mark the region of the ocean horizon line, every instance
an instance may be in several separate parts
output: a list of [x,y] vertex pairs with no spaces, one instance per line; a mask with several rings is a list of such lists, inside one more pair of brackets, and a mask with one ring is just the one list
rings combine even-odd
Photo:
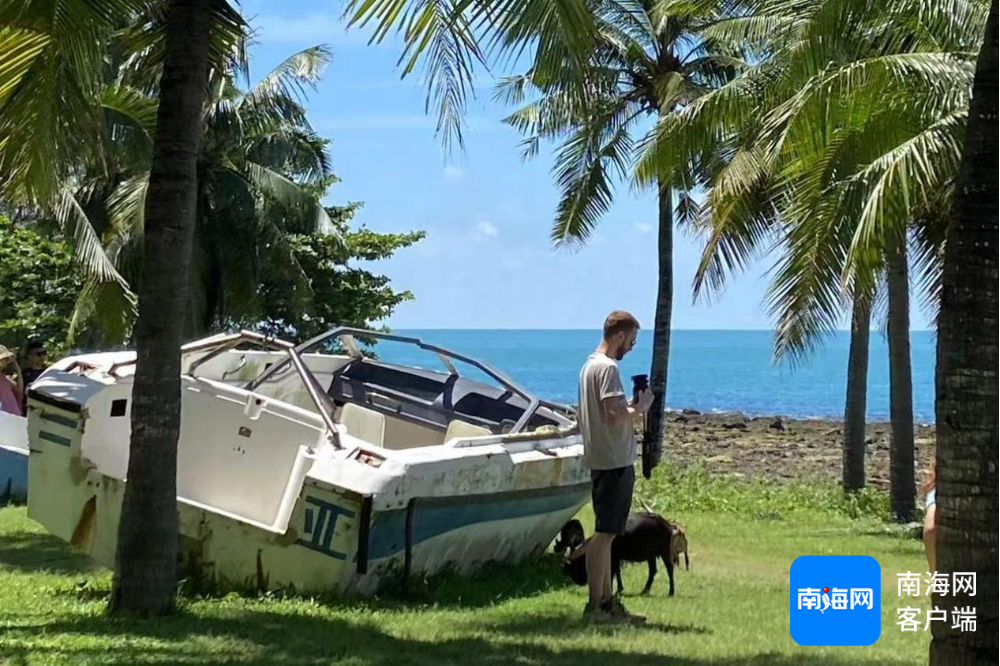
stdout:
[[[462,331],[502,332],[507,331],[530,332],[600,332],[601,328],[564,328],[560,327],[546,328],[488,327],[434,327],[388,326],[393,331],[439,331],[443,332]],[[764,332],[773,333],[775,329],[755,328],[673,328],[670,332],[714,332],[718,333],[731,332],[737,333],[742,332]],[[917,329],[911,328],[909,333],[933,333],[936,329]],[[835,329],[832,333],[849,333],[851,329]],[[879,327],[873,327],[871,331],[880,331]],[[640,329],[649,332],[651,328]]]
[[[849,331],[836,331],[825,337],[806,358],[774,359],[774,332],[767,329],[675,329],[671,337],[668,406],[825,420],[842,417],[846,388],[849,341]],[[532,329],[500,328],[487,329],[427,328],[395,328],[396,335],[450,348],[494,366],[518,381],[525,389],[556,402],[570,403],[575,399],[580,363],[598,344],[601,334],[600,328]],[[928,423],[934,420],[936,333],[924,330],[911,334],[913,405],[915,423]],[[870,420],[881,421],[890,417],[888,348],[884,335],[871,335],[868,377],[867,410]],[[621,377],[648,373],[653,336],[647,328],[639,338],[635,351],[621,360]],[[391,343],[378,351],[389,362],[420,365],[428,361],[427,351]]]

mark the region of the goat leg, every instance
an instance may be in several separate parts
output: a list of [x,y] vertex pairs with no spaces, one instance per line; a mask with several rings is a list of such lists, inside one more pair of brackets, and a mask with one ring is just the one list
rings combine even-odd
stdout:
[[665,553],[661,557],[667,570],[669,581],[669,596],[674,596],[674,565],[669,553]]
[[657,571],[656,558],[654,557],[647,560],[648,566],[648,577],[644,588],[641,594],[645,595],[649,593],[653,584]]

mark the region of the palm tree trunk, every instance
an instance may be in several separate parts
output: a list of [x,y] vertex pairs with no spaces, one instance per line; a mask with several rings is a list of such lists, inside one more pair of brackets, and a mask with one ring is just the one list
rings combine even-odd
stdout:
[[997,0],[993,0],[977,65],[965,141],[965,155],[957,183],[950,225],[946,237],[941,304],[939,313],[936,374],[937,472],[936,536],[937,571],[977,573],[976,597],[964,592],[934,599],[934,605],[949,608],[975,608],[977,623],[975,631],[961,631],[948,622],[932,622],[931,665],[996,664],[998,649],[998,471],[998,255],[997,250],[998,224],[998,71]]
[[867,294],[859,293],[854,298],[851,332],[845,408],[842,479],[843,487],[845,492],[861,490],[866,486],[865,463],[866,452],[865,447],[867,399],[867,385],[871,312],[871,299]]
[[914,457],[914,433],[909,325],[909,286],[906,259],[906,241],[904,236],[887,254],[888,312],[888,333],[890,384],[890,411],[891,431],[890,454],[890,477],[891,509],[899,522],[908,522],[913,515],[915,494]]
[[109,610],[161,614],[173,610],[176,581],[178,531],[176,493],[176,466],[180,419],[180,345],[187,316],[190,260],[196,198],[196,163],[202,130],[201,118],[207,90],[210,3],[204,0],[172,0],[168,7],[165,61],[160,87],[160,100],[145,216],[144,257],[139,295],[139,313],[135,334],[137,361],[132,397],[131,425],[132,435],[125,493],[119,526],[115,577]]
[[652,468],[660,461],[663,447],[668,365],[671,327],[673,280],[673,207],[672,188],[668,183],[660,182],[658,192],[658,292],[654,317],[652,362],[650,376],[650,385],[655,397],[647,416],[643,441],[644,453],[643,473],[648,479]]

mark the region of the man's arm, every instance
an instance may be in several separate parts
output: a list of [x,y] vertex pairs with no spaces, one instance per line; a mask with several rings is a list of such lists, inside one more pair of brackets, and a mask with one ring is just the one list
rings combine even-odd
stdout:
[[618,423],[631,420],[634,416],[645,413],[651,405],[652,401],[652,392],[648,389],[639,395],[639,402],[636,404],[632,404],[621,395],[614,396],[610,396],[602,401],[603,406],[606,419],[612,423]]
[[637,414],[645,413],[652,403],[652,393],[648,388],[639,395],[637,404],[631,404],[626,398],[617,367],[612,364],[599,369],[597,376],[598,386],[605,419],[609,422],[615,424],[630,420]]

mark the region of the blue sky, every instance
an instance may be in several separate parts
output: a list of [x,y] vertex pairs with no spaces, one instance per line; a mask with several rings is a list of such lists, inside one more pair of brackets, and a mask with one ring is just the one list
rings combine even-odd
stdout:
[[[251,62],[251,77],[257,79],[293,52],[317,44],[327,44],[335,54],[321,84],[308,98],[309,119],[317,131],[330,139],[334,169],[343,181],[334,188],[330,202],[364,201],[356,221],[378,231],[425,230],[428,238],[376,267],[390,276],[396,288],[412,290],[417,300],[400,306],[388,325],[398,328],[598,328],[607,312],[618,307],[633,311],[645,325],[651,325],[656,293],[656,211],[653,193],[631,193],[626,186],[617,188],[615,203],[587,247],[577,251],[555,250],[547,239],[559,193],[551,174],[551,149],[528,162],[521,162],[518,133],[499,122],[511,110],[493,102],[491,73],[482,72],[476,96],[467,113],[466,149],[446,156],[435,133],[435,118],[424,113],[426,96],[419,71],[400,81],[398,43],[367,46],[367,34],[360,30],[345,31],[340,0],[244,0],[240,6],[258,32]],[[732,282],[726,292],[709,303],[692,304],[690,285],[700,251],[697,241],[676,233],[674,329],[770,329],[763,305],[766,264]],[[913,328],[927,328],[922,311],[914,306]]]

